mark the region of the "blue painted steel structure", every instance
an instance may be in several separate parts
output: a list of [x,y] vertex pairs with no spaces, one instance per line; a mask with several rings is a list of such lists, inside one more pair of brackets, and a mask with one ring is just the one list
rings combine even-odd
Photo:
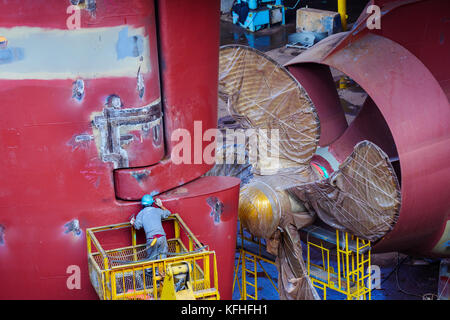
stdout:
[[252,32],[280,23],[283,25],[285,24],[285,15],[286,9],[283,4],[283,0],[237,0],[232,10],[233,23],[241,26]]

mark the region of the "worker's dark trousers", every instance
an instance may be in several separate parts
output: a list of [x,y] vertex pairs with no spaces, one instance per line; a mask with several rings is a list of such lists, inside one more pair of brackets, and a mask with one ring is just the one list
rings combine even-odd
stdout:
[[[157,238],[157,239],[156,243],[152,246],[150,246],[152,241],[153,241],[153,238],[147,240],[147,256],[149,260],[163,259],[167,257],[168,250],[168,246],[167,241],[165,236],[164,236]],[[161,255],[161,257],[158,256]]]

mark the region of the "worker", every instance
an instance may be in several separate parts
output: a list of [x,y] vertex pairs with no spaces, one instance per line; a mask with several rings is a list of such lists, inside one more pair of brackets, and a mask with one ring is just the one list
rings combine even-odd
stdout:
[[[147,256],[150,261],[159,258],[163,259],[167,257],[168,250],[168,246],[165,232],[162,226],[161,219],[166,218],[172,213],[164,207],[160,199],[156,198],[155,201],[151,195],[144,195],[141,200],[143,208],[138,214],[135,220],[134,216],[130,221],[131,225],[138,230],[143,227],[146,233],[147,247]],[[153,207],[154,202],[159,208]]]
[[7,48],[7,44],[8,44],[7,38],[6,38],[2,36],[0,36],[0,49],[4,49]]

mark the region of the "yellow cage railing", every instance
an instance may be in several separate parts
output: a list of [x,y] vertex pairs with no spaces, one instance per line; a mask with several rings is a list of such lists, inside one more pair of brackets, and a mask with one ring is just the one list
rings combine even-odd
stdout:
[[[269,274],[264,267],[262,263],[263,262],[270,264],[275,265],[275,258],[266,252],[265,247],[261,239],[251,235],[246,235],[241,224],[239,224],[239,234],[240,242],[238,245],[239,257],[234,270],[233,293],[237,283],[241,300],[258,300],[258,265],[265,276],[270,282],[274,290],[279,293],[277,285],[274,282]],[[239,268],[241,271],[241,281],[239,281]]]
[[[86,229],[89,273],[91,282],[100,299],[105,300],[135,299],[150,300],[164,299],[162,292],[165,275],[169,267],[184,264],[189,266],[189,273],[188,280],[195,299],[219,299],[217,264],[215,252],[202,245],[183,221],[177,213],[163,220],[173,224],[173,238],[167,239],[169,250],[167,257],[163,259],[147,260],[147,243],[137,244],[136,231],[129,222]],[[97,237],[99,233],[116,231],[130,228],[130,239],[131,245],[105,250]]]
[[[302,229],[307,235],[307,263],[308,273],[314,286],[323,291],[323,299],[327,300],[327,289],[337,292],[345,296],[347,300],[359,299],[371,300],[371,275],[370,271],[371,261],[371,245],[370,241],[361,239],[348,233],[337,230],[333,233],[318,227],[310,226]],[[312,262],[311,253],[314,249],[320,253],[321,257],[321,264],[315,264]]]

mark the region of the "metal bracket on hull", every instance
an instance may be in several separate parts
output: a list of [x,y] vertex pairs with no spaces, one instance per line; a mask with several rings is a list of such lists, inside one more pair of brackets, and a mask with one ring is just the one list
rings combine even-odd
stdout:
[[4,232],[5,228],[4,226],[0,224],[0,245],[3,245],[4,243]]
[[220,217],[223,211],[223,204],[218,198],[214,197],[210,197],[206,200],[208,204],[212,209],[210,216],[214,217],[214,221],[215,223],[219,223],[220,221]]
[[66,228],[65,232],[66,234],[72,232],[73,232],[75,236],[76,234],[77,236],[81,235],[81,231],[80,227],[79,220],[75,219],[65,224],[64,227]]
[[74,98],[80,101],[83,99],[85,92],[85,85],[83,80],[81,79],[77,79],[73,84],[72,94],[72,98]]
[[129,166],[128,156],[127,152],[123,147],[133,141],[134,137],[125,127],[129,128],[137,125],[141,131],[148,132],[153,128],[153,139],[155,144],[161,143],[161,139],[158,128],[162,115],[161,105],[159,101],[154,104],[139,108],[133,108],[121,109],[122,103],[117,95],[110,96],[101,116],[95,116],[92,122],[94,127],[100,131],[101,139],[101,144],[100,149],[101,157],[104,162],[114,162],[114,168],[123,168]]

